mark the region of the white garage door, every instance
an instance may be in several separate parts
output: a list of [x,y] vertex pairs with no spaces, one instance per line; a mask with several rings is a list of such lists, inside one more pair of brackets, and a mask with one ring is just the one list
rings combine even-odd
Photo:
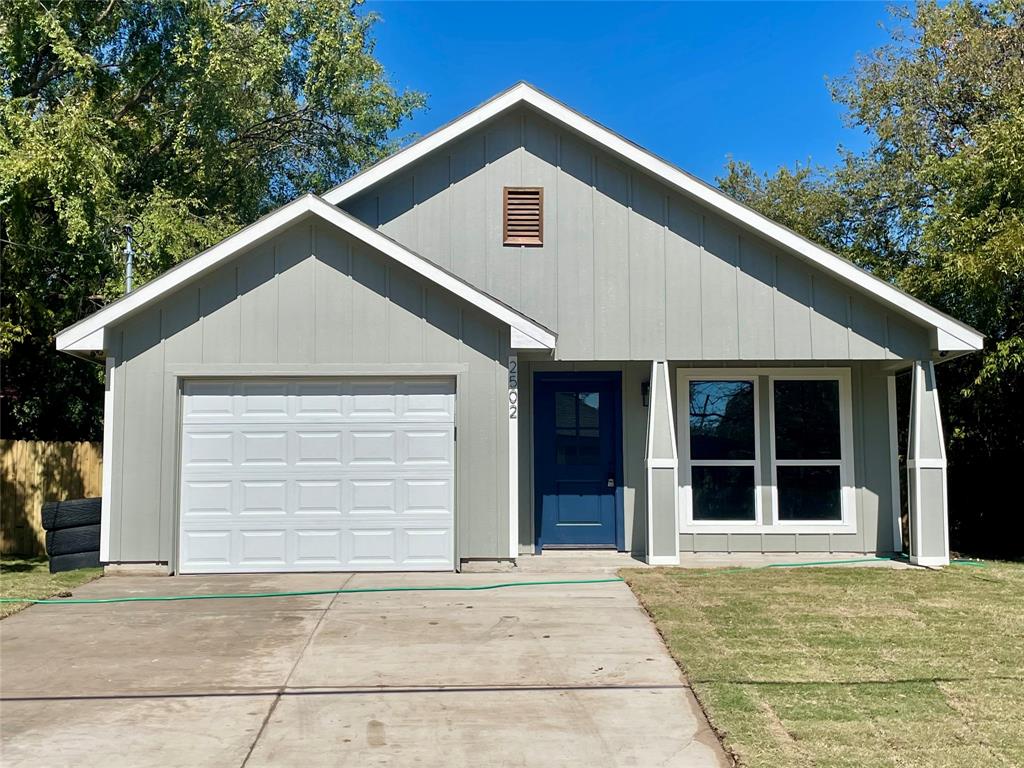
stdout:
[[184,386],[179,567],[181,573],[358,570],[452,570],[454,566],[453,510],[454,500],[454,385],[448,380],[366,378],[362,379],[297,379],[195,380]]

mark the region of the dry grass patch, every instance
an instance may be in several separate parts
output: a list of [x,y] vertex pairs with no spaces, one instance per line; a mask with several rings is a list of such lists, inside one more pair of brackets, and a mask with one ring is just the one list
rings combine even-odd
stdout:
[[[55,574],[49,574],[47,558],[16,559],[12,558],[4,558],[0,563],[0,598],[23,597],[35,599],[43,599],[67,593],[72,589],[97,578],[102,575],[102,568],[87,568]],[[4,618],[27,607],[29,603],[0,603],[0,618]]]
[[941,768],[967,765],[1024,766],[1024,730],[1019,725],[1024,707],[1024,564],[990,563],[984,568],[953,566],[940,572],[836,567],[731,571],[668,569],[623,571],[623,576],[648,610],[712,720],[743,765],[755,767],[801,766],[853,768],[926,765]]

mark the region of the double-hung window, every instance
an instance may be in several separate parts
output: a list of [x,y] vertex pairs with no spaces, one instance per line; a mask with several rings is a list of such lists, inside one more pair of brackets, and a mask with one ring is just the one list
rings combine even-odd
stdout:
[[724,377],[718,378],[693,378],[688,381],[688,418],[686,426],[687,440],[682,453],[687,460],[689,499],[692,521],[699,523],[755,523],[759,518],[758,488],[759,480],[757,425],[757,378]]
[[773,376],[771,382],[773,504],[779,525],[826,525],[852,522],[852,450],[851,446],[848,381],[847,377],[825,373],[817,375],[806,374]]
[[850,532],[855,530],[850,384],[847,369],[766,368],[762,369],[678,370],[680,469],[680,525],[683,532]]

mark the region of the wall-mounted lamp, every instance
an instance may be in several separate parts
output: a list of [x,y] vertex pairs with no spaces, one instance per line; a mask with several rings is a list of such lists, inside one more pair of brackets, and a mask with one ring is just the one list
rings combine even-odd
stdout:
[[644,407],[649,407],[650,401],[650,388],[651,390],[650,380],[641,382],[641,391],[642,403]]

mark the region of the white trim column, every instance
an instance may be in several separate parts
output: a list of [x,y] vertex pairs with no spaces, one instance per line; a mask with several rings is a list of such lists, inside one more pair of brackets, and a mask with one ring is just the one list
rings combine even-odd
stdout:
[[886,377],[889,438],[891,520],[893,528],[893,551],[901,554],[903,546],[901,512],[901,491],[899,475],[899,453],[898,432],[896,379],[895,375],[891,374]]
[[105,363],[105,379],[102,457],[102,488],[100,534],[100,562],[107,564],[110,560],[111,518],[114,427],[113,405],[114,401],[113,378],[115,367],[115,357],[107,356]]
[[911,370],[911,409],[908,442],[908,493],[910,513],[910,561],[915,564],[929,567],[949,565],[949,540],[946,456],[934,367],[932,361],[915,361]]
[[646,487],[647,563],[654,565],[679,565],[678,478],[678,457],[667,361],[653,361],[651,369],[647,432],[646,459]]
[[508,453],[509,471],[508,475],[509,539],[508,549],[510,558],[517,559],[519,555],[519,425],[519,410],[518,355],[512,351],[508,357]]

